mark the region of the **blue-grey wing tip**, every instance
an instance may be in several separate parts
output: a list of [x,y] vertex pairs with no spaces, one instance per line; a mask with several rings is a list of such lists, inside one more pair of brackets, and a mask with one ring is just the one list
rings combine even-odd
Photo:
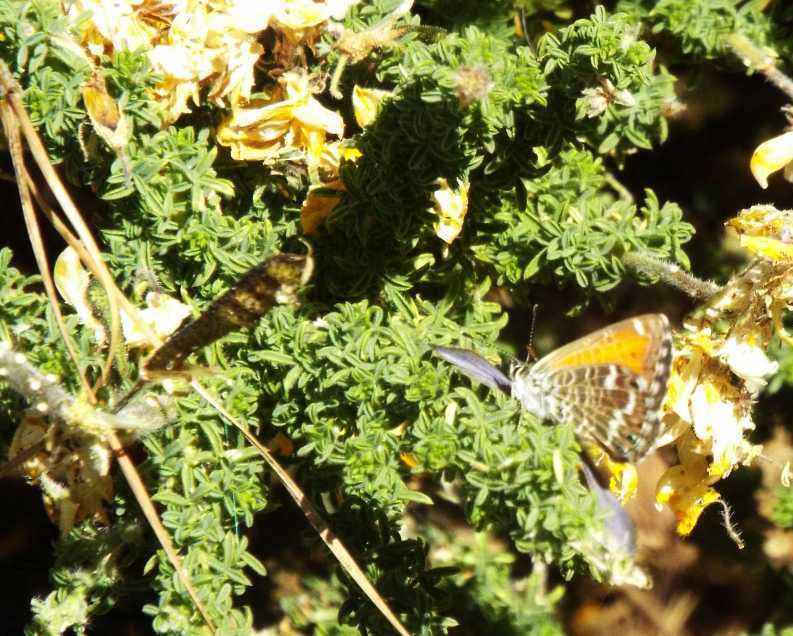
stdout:
[[636,556],[636,530],[631,518],[610,490],[600,484],[586,456],[582,454],[581,467],[588,486],[595,496],[598,507],[604,515],[604,526],[611,546],[630,556]]

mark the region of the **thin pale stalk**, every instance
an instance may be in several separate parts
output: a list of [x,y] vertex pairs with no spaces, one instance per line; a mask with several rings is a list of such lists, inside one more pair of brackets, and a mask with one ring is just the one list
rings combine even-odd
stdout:
[[787,95],[788,99],[793,100],[793,80],[784,73],[777,67],[776,60],[772,52],[758,46],[742,34],[735,33],[728,37],[727,41],[735,53],[748,67],[765,76],[767,80],[781,91]]
[[[88,267],[97,279],[100,277],[94,266],[94,259],[91,258],[83,244],[79,239],[59,217],[43,196],[34,180],[30,179],[29,175],[26,175],[28,187],[32,193],[34,198],[38,204],[39,208],[55,229],[64,240],[78,255],[82,263]],[[98,384],[93,387],[95,391],[101,386],[107,384],[112,366],[112,357],[108,356],[103,367],[102,376]],[[115,353],[114,352],[111,346],[111,353]]]
[[190,386],[228,421],[240,431],[249,443],[253,445],[276,475],[317,533],[345,570],[401,636],[409,636],[409,633],[367,577],[340,539],[335,534],[299,486],[269,451],[258,439],[245,428],[197,381],[192,381]]
[[110,446],[117,458],[118,462],[143,513],[146,518],[188,593],[190,597],[212,633],[216,632],[215,628],[204,605],[200,600],[188,573],[184,569],[179,556],[166,529],[165,529],[134,464],[127,454],[117,435],[110,430],[106,436]]

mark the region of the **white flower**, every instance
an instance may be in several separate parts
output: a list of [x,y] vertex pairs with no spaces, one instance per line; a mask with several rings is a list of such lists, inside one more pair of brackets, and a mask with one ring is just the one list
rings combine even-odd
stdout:
[[[744,413],[731,395],[722,393],[716,385],[709,383],[701,383],[695,390],[691,399],[691,411],[693,419],[693,429],[696,436],[706,447],[699,451],[707,452],[708,446],[713,457],[708,468],[708,474],[721,477],[726,476],[733,467],[741,463],[748,464],[756,454],[756,449],[744,437],[746,432],[753,429],[754,425],[748,413]],[[725,386],[723,390],[728,391],[729,387]]]
[[[191,314],[190,307],[171,297],[157,292],[149,292],[146,297],[147,308],[138,312],[143,321],[153,329],[157,336],[163,339],[175,331],[180,325],[183,320]],[[140,324],[130,319],[123,310],[121,314],[122,327],[126,344],[131,348],[143,346],[149,343]]]
[[767,379],[777,371],[779,364],[775,361],[771,361],[762,349],[745,341],[740,341],[731,336],[720,349],[719,355],[735,374],[744,380],[747,389],[755,395],[766,385]]

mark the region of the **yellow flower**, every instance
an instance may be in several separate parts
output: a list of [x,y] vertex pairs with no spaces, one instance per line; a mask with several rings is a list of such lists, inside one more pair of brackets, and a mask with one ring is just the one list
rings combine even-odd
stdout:
[[342,138],[344,131],[344,122],[339,114],[324,107],[311,95],[308,76],[299,72],[289,72],[279,78],[279,87],[268,102],[235,109],[230,117],[221,124],[217,133],[218,142],[231,148],[231,155],[238,160],[262,160],[268,163],[275,162],[282,153],[298,150],[306,152],[309,167],[316,169],[320,163],[326,145],[325,141],[328,133]]
[[190,110],[187,104],[189,99],[198,104],[202,85],[209,85],[208,98],[219,106],[225,105],[224,99],[228,98],[232,106],[249,99],[254,83],[254,66],[265,49],[257,41],[257,33],[267,28],[272,15],[272,7],[266,8],[267,3],[260,3],[260,8],[242,0],[236,0],[227,4],[208,5],[204,3],[189,3],[173,18],[166,38],[148,53],[153,67],[165,78],[155,91],[170,122]]
[[392,92],[375,89],[366,89],[357,85],[353,87],[352,102],[356,121],[361,128],[368,126],[376,117],[379,109],[384,99],[392,95]]
[[789,131],[762,143],[753,153],[750,163],[750,170],[757,181],[764,190],[768,186],[767,177],[780,169],[785,169],[785,178],[790,181],[790,165],[793,160],[793,131]]
[[609,489],[617,498],[622,504],[630,500],[635,497],[638,486],[638,474],[636,468],[633,464],[618,462],[610,458],[608,454],[598,446],[594,445],[590,445],[585,449],[587,453],[592,459],[595,464],[604,465],[609,474]]
[[[676,334],[674,354],[663,415],[666,441],[675,441],[680,464],[670,468],[658,484],[657,501],[670,507],[678,517],[678,532],[690,533],[705,506],[720,500],[712,485],[738,466],[751,464],[763,449],[746,439],[755,426],[752,420],[753,399],[778,367],[765,353],[773,335],[793,342],[785,332],[782,317],[793,305],[793,264],[790,247],[793,242],[793,213],[768,206],[753,206],[728,222],[728,226],[739,233],[742,243],[761,256],[686,318],[684,332]],[[738,534],[727,524],[727,532],[739,543]],[[729,509],[722,501],[726,519]]]
[[691,397],[692,427],[697,438],[702,444],[698,453],[712,455],[707,474],[719,478],[727,476],[735,466],[742,463],[749,464],[755,455],[755,448],[744,437],[754,426],[747,408],[750,404],[742,394],[731,385],[728,378],[712,378],[698,385]]
[[658,444],[675,440],[680,464],[670,468],[657,485],[657,503],[668,505],[678,518],[678,531],[682,534],[690,533],[705,507],[718,500],[718,494],[710,487],[718,480],[727,476],[735,466],[751,464],[760,449],[744,439],[754,427],[751,417],[751,395],[746,387],[734,386],[733,372],[725,358],[748,374],[766,371],[755,357],[758,348],[736,347],[737,337],[716,336],[707,325],[701,325],[699,331],[690,330],[678,335],[662,420],[668,432]]
[[310,188],[301,210],[301,225],[305,234],[309,235],[315,233],[318,227],[322,225],[341,199],[343,194],[346,190],[343,180],[339,177],[339,171],[342,161],[356,162],[362,153],[355,147],[346,146],[339,142],[326,144],[320,162],[320,168],[321,176],[329,179],[321,184]]
[[468,204],[468,192],[469,184],[463,181],[457,189],[450,188],[446,179],[441,178],[436,182],[439,187],[432,194],[435,204],[433,209],[434,213],[438,215],[439,219],[434,226],[436,235],[446,243],[450,244],[457,238],[461,231],[463,222],[467,212]]
[[[210,3],[191,0],[120,0],[113,2],[94,0],[74,0],[69,6],[69,15],[80,30],[80,42],[95,56],[122,50],[145,50],[153,67],[164,79],[155,89],[155,97],[160,103],[167,121],[173,121],[189,110],[189,100],[198,105],[202,89],[208,88],[207,98],[218,106],[243,104],[249,100],[254,86],[254,68],[264,51],[259,35],[270,27],[275,33],[274,58],[289,61],[301,59],[296,48],[312,47],[321,34],[322,25],[332,18],[340,19],[357,0],[334,0],[330,2],[316,2],[312,0],[214,0]],[[86,13],[91,17],[81,20]]]

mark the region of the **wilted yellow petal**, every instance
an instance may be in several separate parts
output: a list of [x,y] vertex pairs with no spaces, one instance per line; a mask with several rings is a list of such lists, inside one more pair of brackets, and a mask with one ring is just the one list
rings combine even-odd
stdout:
[[623,503],[633,498],[636,494],[638,486],[638,474],[634,465],[613,460],[600,446],[594,445],[587,445],[585,449],[587,454],[596,465],[604,465],[609,474],[609,490]]
[[415,468],[418,464],[418,460],[414,454],[406,452],[400,452],[400,460],[410,469]]
[[224,72],[218,73],[216,78],[209,90],[208,98],[220,106],[222,98],[229,96],[231,104],[247,103],[250,99],[255,80],[254,75],[255,67],[264,49],[256,40],[246,40],[235,42],[226,47],[223,60]]
[[752,253],[774,261],[789,260],[793,259],[793,244],[787,244],[775,239],[767,237],[760,237],[742,236],[740,239],[740,245]]
[[56,287],[61,295],[74,309],[83,324],[91,328],[98,343],[105,343],[106,333],[102,324],[95,318],[87,296],[91,278],[89,274],[83,267],[78,255],[74,249],[67,247],[57,258],[54,267],[53,277]]
[[275,13],[274,17],[277,21],[279,27],[293,31],[298,33],[304,29],[319,25],[330,17],[330,9],[326,5],[316,3],[312,0],[286,0]]
[[303,103],[297,105],[293,110],[293,117],[298,120],[307,127],[321,130],[337,136],[342,137],[344,133],[344,122],[342,117],[337,113],[324,107],[321,103],[309,95]]
[[357,85],[353,87],[352,102],[356,121],[361,128],[368,126],[376,117],[378,109],[385,98],[391,96],[392,92],[376,89],[366,89]]
[[675,515],[677,520],[677,532],[684,536],[689,534],[694,528],[699,517],[706,507],[719,500],[719,494],[706,483],[704,475],[684,466],[673,466],[667,470],[659,481],[656,493],[656,501],[669,507]]
[[272,102],[234,109],[231,116],[220,125],[217,132],[218,142],[231,148],[232,157],[239,160],[255,160],[274,161],[282,153],[298,150],[305,151],[309,168],[316,168],[321,162],[326,145],[326,137],[328,133],[341,137],[344,131],[344,123],[340,115],[324,107],[311,95],[308,77],[305,73],[291,72],[279,77],[279,89],[273,95]]
[[750,163],[750,170],[757,181],[763,189],[768,187],[767,177],[771,174],[786,167],[793,159],[793,130],[773,138],[763,143],[754,151]]
[[232,0],[228,5],[224,13],[227,20],[225,26],[241,30],[250,34],[255,34],[267,28],[274,14],[283,10],[286,0],[268,0],[264,2],[260,0]]
[[184,81],[201,79],[212,73],[212,68],[205,59],[197,58],[191,54],[191,51],[181,46],[165,45],[158,45],[151,50],[148,56],[151,64],[170,79]]
[[324,144],[319,166],[325,177],[329,179],[334,179],[339,176],[339,171],[342,161],[355,162],[363,155],[356,147],[350,145],[346,142],[337,141]]
[[776,373],[779,367],[778,362],[770,360],[762,347],[758,346],[753,338],[740,339],[736,337],[730,336],[719,351],[719,356],[730,368],[733,373],[744,381],[746,388],[754,395],[764,388],[769,378]]
[[457,189],[452,189],[446,180],[441,178],[437,181],[439,188],[432,193],[435,204],[433,210],[439,218],[435,225],[436,235],[448,244],[452,243],[461,232],[468,205],[468,192],[469,184],[463,181]]
[[[104,48],[97,46],[101,39],[115,50],[136,50],[149,47],[151,42],[158,34],[158,30],[140,18],[154,2],[135,0],[117,0],[113,2],[105,2],[101,0],[76,0],[68,4],[68,16],[75,20],[81,40],[86,44],[92,44],[94,49],[105,53]],[[85,15],[89,15],[88,20],[84,19]]]
[[83,87],[82,93],[87,112],[95,126],[101,126],[106,128],[115,129],[118,125],[121,115],[118,105],[115,100],[110,97],[102,85],[95,83],[89,83]]
[[676,354],[673,360],[664,407],[667,412],[673,412],[682,419],[690,423],[692,420],[690,412],[690,398],[698,381],[702,365],[702,353],[695,347],[689,347]]
[[340,179],[319,187],[310,189],[301,209],[301,224],[304,234],[309,235],[314,234],[319,226],[322,225],[331,212],[341,200],[341,193],[345,190],[343,182]]
[[752,253],[774,261],[789,260],[793,259],[793,210],[779,210],[770,205],[755,205],[750,208],[742,210],[736,217],[726,222],[727,226],[739,234],[740,245]]
[[609,459],[606,464],[610,473],[609,488],[614,495],[623,503],[635,497],[638,486],[638,474],[636,468],[633,464],[615,462]]
[[117,153],[125,153],[132,131],[130,122],[117,103],[107,92],[104,82],[101,78],[94,78],[82,88],[83,100],[88,114],[96,133]]

